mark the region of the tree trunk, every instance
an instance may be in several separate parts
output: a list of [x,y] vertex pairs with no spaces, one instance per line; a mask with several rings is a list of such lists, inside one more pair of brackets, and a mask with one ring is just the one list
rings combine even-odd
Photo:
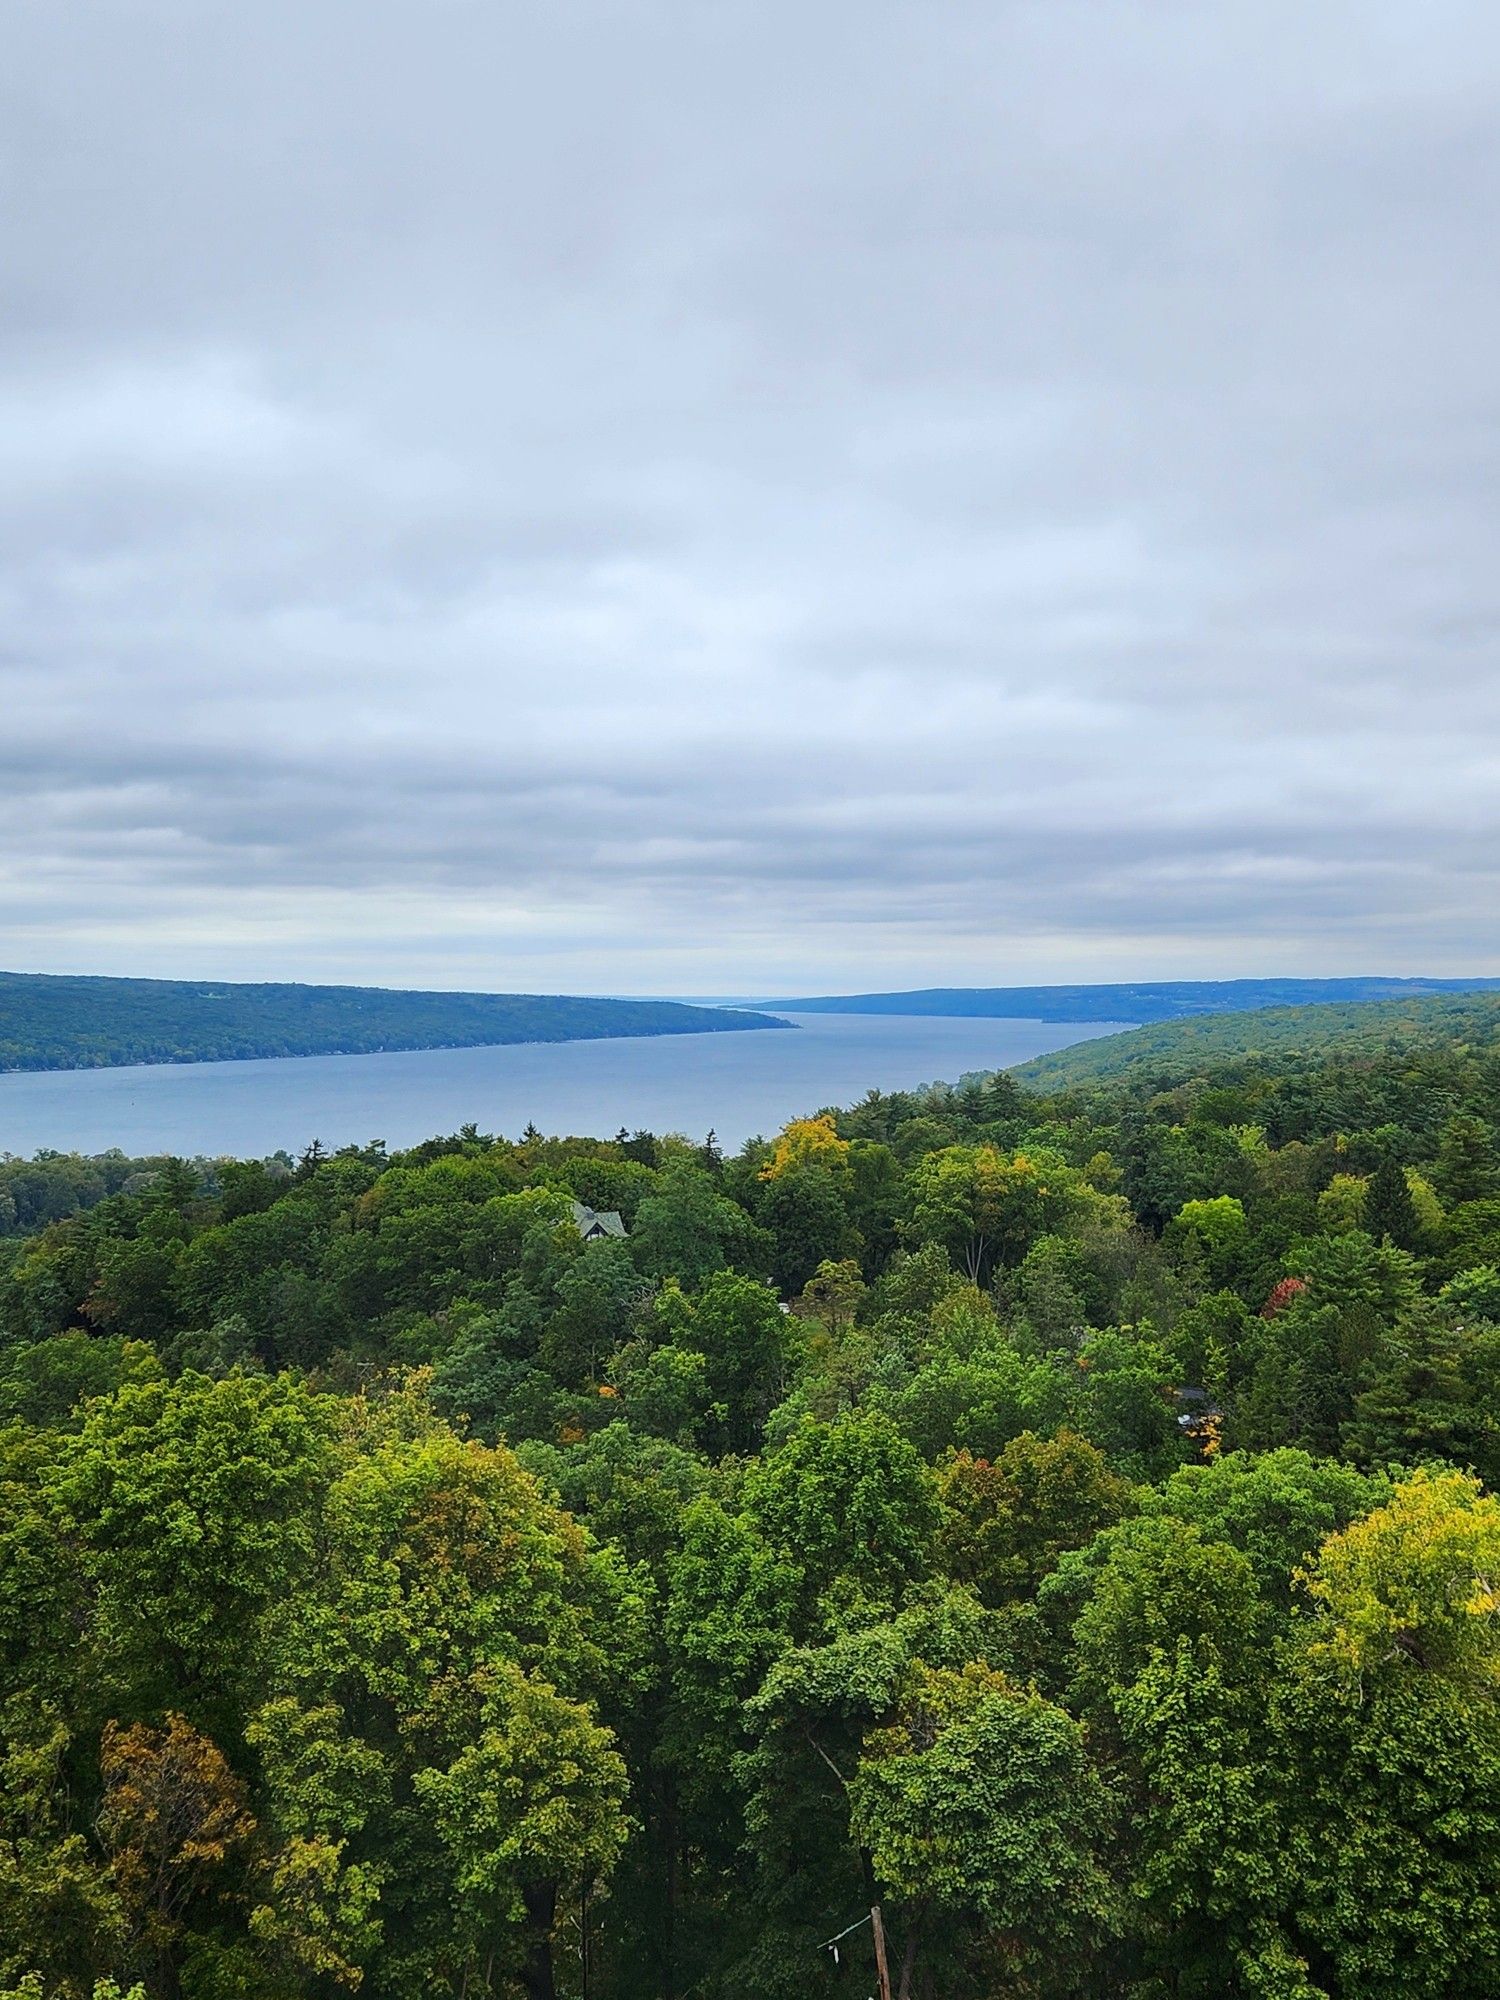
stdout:
[[903,1954],[897,2000],[912,2000],[914,1971],[916,1965],[919,1935],[917,1927],[914,1923],[908,1932]]
[[556,1884],[544,1883],[526,1887],[522,1893],[527,1916],[527,1957],[521,1973],[522,1987],[530,2000],[556,2000],[552,1951],[552,1936],[556,1904]]
[[679,1830],[676,1781],[670,1775],[664,1780],[662,1818],[666,1867],[662,1978],[662,2000],[676,2000],[676,1921],[679,1892]]

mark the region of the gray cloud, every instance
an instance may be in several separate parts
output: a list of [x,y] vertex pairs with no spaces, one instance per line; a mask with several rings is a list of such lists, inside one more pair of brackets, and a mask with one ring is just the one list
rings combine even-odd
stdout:
[[527,13],[458,0],[205,10],[184,0],[17,1],[7,31],[0,171],[0,920],[11,965],[655,991],[1274,970],[1500,970],[1500,574],[1496,562],[1500,29],[1481,5],[1025,0],[808,8],[575,0]]

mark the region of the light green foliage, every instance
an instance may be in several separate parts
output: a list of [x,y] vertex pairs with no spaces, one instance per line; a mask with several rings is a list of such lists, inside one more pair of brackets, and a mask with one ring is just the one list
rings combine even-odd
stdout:
[[509,1663],[490,1669],[475,1682],[475,1721],[465,1718],[464,1741],[450,1761],[416,1770],[411,1781],[417,1798],[430,1814],[449,1861],[458,1934],[453,1943],[464,1961],[478,1966],[535,1915],[526,1893],[545,1883],[554,1897],[609,1875],[627,1835],[622,1812],[627,1775],[610,1733],[597,1725],[583,1707]]
[[1251,1677],[1261,1661],[1268,1625],[1248,1558],[1229,1544],[1206,1539],[1195,1526],[1168,1516],[1129,1521],[1106,1537],[1106,1553],[1073,1631],[1079,1690],[1085,1701],[1103,1715],[1143,1671],[1187,1647],[1192,1656],[1234,1683]]
[[0,1707],[0,1980],[49,1997],[70,1981],[81,1980],[92,1962],[123,1942],[128,1930],[126,1913],[111,1873],[71,1814],[66,1769],[73,1739],[58,1705],[27,1690],[10,1696]]
[[1439,1296],[1458,1313],[1466,1317],[1500,1323],[1500,1270],[1491,1264],[1458,1272],[1443,1288]]
[[1493,1707],[1451,1681],[1412,1666],[1361,1684],[1315,1644],[1293,1657],[1274,1691],[1273,1714],[1279,1759],[1290,1773],[1285,1819],[1287,1873],[1299,1932],[1331,1972],[1330,1990],[1351,2000],[1486,2000],[1500,1981],[1500,1827],[1500,1732]]
[[395,1761],[350,1733],[343,1713],[333,1702],[309,1709],[284,1696],[255,1711],[245,1732],[262,1770],[263,1825],[274,1838],[274,1859],[249,1920],[250,1931],[291,1979],[301,1972],[353,1986],[381,1943],[380,1893],[391,1872],[388,1860],[352,1858],[351,1846],[373,1821],[379,1823],[389,1805]]
[[643,1432],[689,1445],[701,1440],[708,1427],[712,1404],[708,1357],[695,1348],[679,1346],[674,1340],[653,1348],[640,1339],[619,1350],[611,1362],[609,1388],[613,1390],[629,1423]]
[[1185,1467],[1174,1473],[1148,1504],[1150,1511],[1170,1515],[1193,1526],[1206,1539],[1225,1542],[1246,1555],[1262,1596],[1290,1608],[1294,1572],[1313,1555],[1326,1538],[1382,1503],[1390,1489],[1383,1477],[1362,1475],[1353,1468],[1288,1447],[1261,1454],[1229,1453],[1208,1464]]
[[1500,1509],[1462,1474],[1420,1472],[1398,1484],[1386,1503],[1331,1537],[1303,1575],[1317,1614],[1308,1620],[1271,1692],[1278,1757],[1291,1778],[1286,1794],[1287,1850],[1299,1925],[1335,1972],[1336,1991],[1366,2000],[1479,1996],[1493,1991],[1500,1960],[1500,1714],[1495,1697],[1500,1655],[1500,1605],[1493,1584],[1500,1552]]
[[1485,1200],[1500,1190],[1500,1156],[1497,1152],[1493,1127],[1485,1119],[1459,1112],[1447,1120],[1443,1128],[1432,1178],[1440,1198],[1450,1207]]
[[1357,1230],[1328,1241],[1309,1241],[1289,1256],[1288,1265],[1307,1285],[1305,1300],[1309,1308],[1329,1304],[1343,1311],[1365,1305],[1387,1322],[1415,1300],[1419,1292],[1417,1272],[1410,1256],[1399,1246],[1377,1243],[1372,1236]]
[[1249,1230],[1243,1202],[1235,1196],[1221,1195],[1212,1198],[1185,1202],[1178,1212],[1173,1226],[1178,1238],[1194,1247],[1203,1257],[1212,1284],[1219,1285],[1228,1282],[1237,1272],[1248,1242]]
[[271,1381],[236,1376],[218,1382],[188,1374],[171,1386],[159,1379],[133,1384],[90,1406],[78,1433],[62,1443],[53,1490],[66,1533],[77,1543],[80,1567],[94,1598],[93,1632],[100,1696],[152,1705],[203,1706],[205,1714],[247,1689],[257,1669],[256,1639],[263,1615],[298,1598],[316,1562],[310,1507],[333,1472],[335,1409],[289,1378]]
[[1418,1471],[1397,1485],[1387,1503],[1330,1539],[1306,1574],[1307,1590],[1329,1617],[1329,1650],[1356,1669],[1368,1669],[1406,1658],[1431,1671],[1473,1677],[1495,1684],[1500,1674],[1500,1504],[1471,1475]]
[[1327,1234],[1345,1234],[1363,1227],[1368,1190],[1368,1178],[1350,1174],[1336,1174],[1318,1198],[1317,1210],[1320,1228]]
[[998,1266],[1019,1265],[1036,1238],[1057,1231],[1080,1202],[1079,1178],[1057,1155],[1048,1153],[1005,1155],[992,1146],[954,1147],[929,1154],[911,1173],[911,1238],[918,1244],[937,1244],[977,1283]]
[[688,1786],[727,1779],[729,1762],[738,1748],[743,1703],[757,1689],[767,1668],[790,1643],[804,1578],[795,1561],[770,1548],[750,1520],[732,1514],[706,1495],[683,1510],[681,1551],[669,1561],[664,1636],[671,1665],[668,1751]]

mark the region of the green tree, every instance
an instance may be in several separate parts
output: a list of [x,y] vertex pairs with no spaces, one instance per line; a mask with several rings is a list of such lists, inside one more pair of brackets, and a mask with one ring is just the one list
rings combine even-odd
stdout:
[[1324,1540],[1379,1505],[1389,1494],[1385,1479],[1368,1476],[1334,1460],[1317,1458],[1297,1448],[1284,1447],[1263,1453],[1230,1452],[1208,1463],[1180,1468],[1146,1504],[1147,1509],[1188,1523],[1208,1540],[1224,1542],[1246,1555],[1262,1598],[1289,1613],[1293,1602],[1295,1572],[1316,1553]]
[[1376,1243],[1389,1243],[1402,1250],[1415,1250],[1420,1243],[1422,1230],[1405,1174],[1398,1163],[1388,1157],[1378,1168],[1368,1184],[1364,1209],[1363,1228]]
[[650,1287],[644,1284],[626,1242],[608,1240],[586,1246],[583,1254],[568,1263],[557,1282],[554,1308],[547,1320],[537,1359],[563,1385],[576,1388],[597,1384],[605,1359],[629,1334],[635,1317],[650,1299]]
[[750,1518],[729,1514],[714,1497],[707,1494],[690,1502],[683,1512],[681,1549],[669,1560],[664,1635],[669,1665],[667,1750],[690,1789],[726,1788],[732,1758],[741,1746],[745,1702],[755,1692],[772,1662],[789,1647],[804,1577],[794,1560],[770,1546]]
[[869,1854],[877,1882],[895,1905],[904,1938],[899,1994],[909,1995],[923,1970],[942,1970],[942,1992],[954,1992],[953,1972],[979,1974],[985,1991],[996,1968],[1017,1991],[1044,1969],[1052,1987],[1077,1986],[1118,1919],[1118,1899],[1104,1864],[1111,1815],[1109,1795],[1085,1752],[1083,1730],[1067,1713],[977,1663],[956,1674],[916,1664],[889,1716],[867,1733],[849,1796],[853,1836]]
[[1232,1281],[1239,1273],[1249,1239],[1249,1229],[1243,1202],[1228,1194],[1183,1203],[1171,1226],[1179,1240],[1194,1247],[1204,1258],[1211,1285],[1220,1287]]
[[675,1159],[661,1169],[654,1191],[641,1202],[631,1239],[632,1251],[641,1270],[659,1280],[673,1275],[685,1286],[696,1287],[715,1272],[732,1265],[756,1273],[769,1263],[769,1241],[741,1209],[718,1193],[712,1177],[689,1160]]
[[417,1798],[432,1817],[449,1864],[457,1923],[452,1948],[464,1967],[488,1983],[494,1963],[512,1961],[530,2000],[554,2000],[553,1940],[560,1902],[608,1879],[628,1832],[623,1812],[628,1777],[611,1735],[580,1705],[510,1663],[489,1670],[474,1685],[477,1727],[465,1717],[464,1740],[451,1761],[416,1770],[411,1781]]
[[1246,1556],[1182,1521],[1147,1517],[1105,1534],[1085,1601],[1075,1624],[1075,1689],[1100,1743],[1114,1762],[1134,1851],[1129,1888],[1138,1912],[1139,1950],[1150,1975],[1192,1993],[1238,1992],[1273,1950],[1284,1897],[1273,1789],[1268,1781],[1263,1692],[1272,1666],[1271,1627]]
[[1298,1925],[1330,1968],[1336,1991],[1355,2000],[1478,2000],[1500,1980],[1500,1728],[1500,1595],[1500,1505],[1465,1474],[1419,1472],[1397,1486],[1387,1503],[1330,1538],[1305,1575],[1317,1611],[1277,1686],[1274,1713],[1288,1784],[1289,1857],[1295,1870]]
[[124,1954],[129,1936],[129,1915],[106,1860],[87,1836],[68,1777],[72,1736],[59,1705],[29,1688],[10,1696],[0,1707],[0,1983],[37,1999],[87,1990],[92,1970]]
[[334,1473],[334,1407],[289,1378],[267,1381],[241,1376],[218,1381],[187,1374],[171,1386],[159,1378],[125,1385],[114,1396],[89,1404],[82,1426],[59,1453],[54,1490],[66,1533],[76,1544],[94,1604],[89,1642],[95,1700],[112,1704],[116,1716],[143,1716],[174,1706],[213,1733],[253,1688],[261,1671],[260,1624],[268,1610],[296,1600],[314,1566],[313,1504]]
[[1444,1125],[1432,1178],[1438,1193],[1449,1207],[1490,1199],[1500,1190],[1500,1158],[1497,1154],[1493,1129],[1484,1119],[1461,1111],[1450,1117]]
[[940,1470],[938,1486],[945,1513],[939,1546],[947,1573],[973,1586],[987,1605],[1028,1598],[1065,1551],[1085,1545],[1098,1530],[1119,1520],[1131,1504],[1132,1487],[1110,1471],[1104,1456],[1083,1438],[1065,1430],[1048,1439],[1026,1431],[1010,1441],[993,1463],[960,1452]]
[[921,1159],[910,1175],[912,1241],[941,1246],[974,1283],[984,1282],[995,1267],[1018,1265],[1036,1238],[1057,1230],[1076,1203],[1077,1178],[1055,1155],[1018,1153],[1008,1156],[991,1146],[950,1146]]
[[257,1895],[247,1925],[276,1975],[293,1992],[303,1982],[357,1988],[382,1941],[381,1892],[394,1870],[389,1857],[357,1858],[356,1846],[369,1825],[387,1823],[396,1759],[352,1734],[343,1711],[332,1701],[309,1708],[282,1696],[253,1712],[245,1736],[260,1765],[260,1829],[272,1858],[257,1880]]
[[765,1537],[803,1569],[807,1589],[830,1611],[840,1591],[877,1608],[896,1603],[905,1585],[928,1573],[940,1512],[933,1477],[914,1448],[889,1419],[877,1413],[855,1412],[828,1424],[806,1419],[778,1450],[752,1467],[745,1485],[747,1509]]
[[780,1291],[787,1296],[798,1292],[821,1263],[850,1256],[860,1248],[860,1239],[850,1220],[847,1195],[850,1175],[810,1162],[793,1162],[768,1181],[757,1205],[757,1217],[774,1242],[773,1276]]
[[[687,1309],[688,1343],[705,1356],[709,1391],[720,1410],[721,1444],[728,1451],[753,1450],[768,1412],[786,1389],[801,1335],[801,1325],[782,1310],[773,1291],[758,1280],[725,1270],[709,1277]],[[686,1302],[679,1296],[663,1314],[670,1325],[681,1317]]]

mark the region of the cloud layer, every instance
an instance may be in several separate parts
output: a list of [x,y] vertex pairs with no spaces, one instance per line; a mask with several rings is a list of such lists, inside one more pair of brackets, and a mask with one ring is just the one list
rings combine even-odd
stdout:
[[1281,970],[1500,971],[1500,566],[1496,562],[1500,25],[1476,4],[997,0],[858,6],[566,0],[542,9],[366,0],[206,10],[188,0],[17,1],[6,33],[0,259],[0,929],[11,966],[659,992]]

